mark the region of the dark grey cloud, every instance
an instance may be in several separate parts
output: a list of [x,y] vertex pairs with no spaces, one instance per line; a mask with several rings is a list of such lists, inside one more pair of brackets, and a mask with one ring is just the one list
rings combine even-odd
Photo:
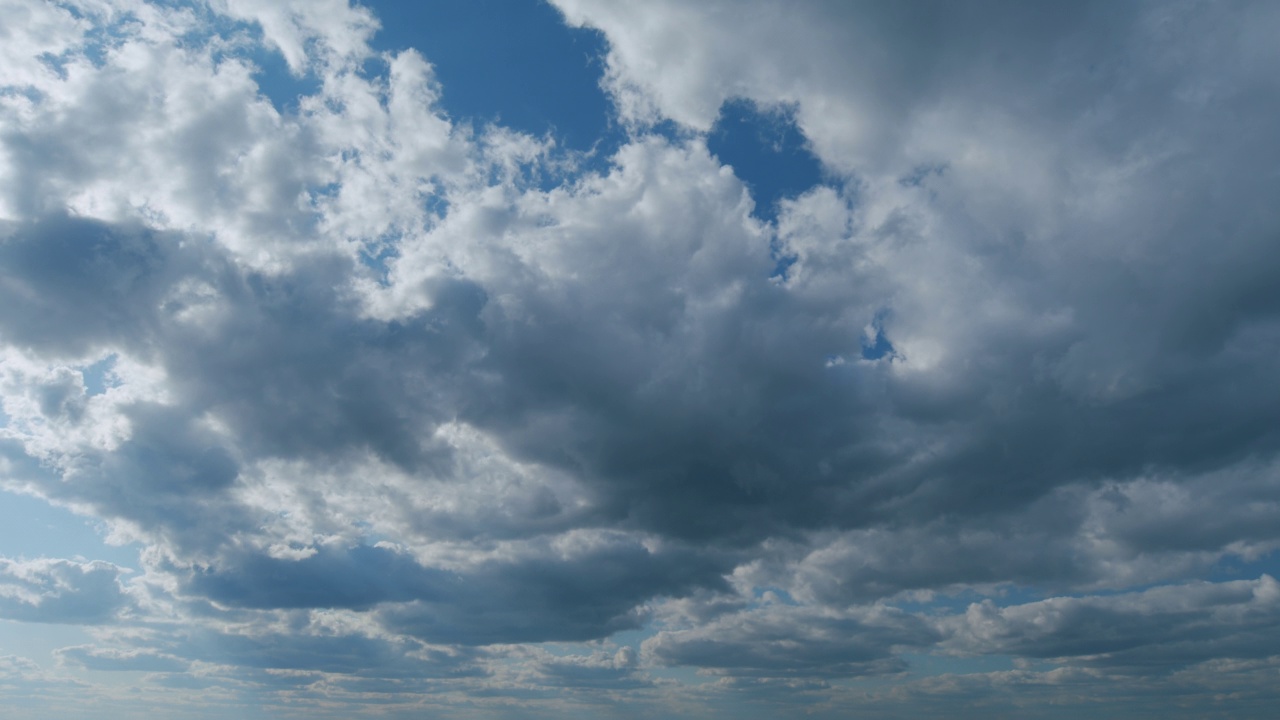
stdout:
[[1131,481],[1066,485],[1025,506],[1012,511],[968,517],[950,515],[928,522],[857,530],[832,536],[815,536],[808,544],[785,549],[760,567],[760,578],[776,584],[794,578],[796,592],[824,603],[853,604],[924,590],[960,594],[976,586],[1020,585],[1049,593],[1086,591],[1100,587],[1149,584],[1205,572],[1221,560],[1252,562],[1267,556],[1276,543],[1277,486],[1275,465],[1246,462],[1227,470],[1195,476],[1156,475]]
[[[450,376],[432,377],[430,363],[433,354],[454,365],[466,358],[450,337],[480,331],[476,316],[485,298],[464,284],[444,285],[437,296],[438,306],[428,317],[408,325],[361,323],[316,272],[277,279],[225,272],[193,275],[232,307],[223,314],[232,328],[219,328],[216,320],[190,330],[171,317],[184,309],[158,301],[193,276],[167,272],[182,244],[176,236],[156,239],[139,230],[66,219],[50,252],[47,272],[57,275],[55,256],[99,240],[100,264],[130,266],[146,290],[90,302],[131,307],[141,320],[89,323],[91,329],[142,326],[136,338],[116,336],[115,341],[156,353],[172,375],[180,406],[137,403],[122,410],[132,427],[131,437],[111,452],[73,459],[64,474],[72,482],[51,484],[45,491],[63,501],[88,503],[105,516],[129,521],[167,541],[171,550],[203,560],[186,585],[189,591],[237,608],[367,607],[384,602],[423,601],[431,609],[387,611],[388,622],[402,630],[438,641],[472,643],[594,638],[640,623],[633,609],[650,597],[717,585],[726,559],[687,550],[657,556],[638,545],[616,546],[567,561],[494,562],[460,574],[426,569],[394,551],[371,547],[330,550],[297,561],[235,551],[228,545],[233,534],[252,530],[251,510],[233,496],[242,463],[255,457],[322,456],[355,446],[415,470],[431,472],[416,461],[423,454],[408,434],[431,423],[420,415],[447,413]],[[57,292],[62,283],[73,283],[86,293],[111,287],[111,274],[70,279],[29,272],[23,280],[47,305],[20,316],[42,328],[82,299]],[[34,252],[48,228],[39,224],[10,238],[9,247]],[[217,435],[194,419],[211,412],[234,432]],[[442,456],[438,470],[447,471],[449,458]],[[136,239],[141,250],[123,250]],[[391,372],[406,363],[407,375]],[[465,312],[456,317],[453,301]]]
[[0,321],[5,342],[53,356],[84,356],[100,348],[113,345],[142,350],[155,329],[155,310],[162,305],[169,290],[182,279],[200,271],[201,252],[177,250],[178,237],[152,231],[139,224],[117,228],[101,223],[54,213],[29,223],[6,223],[0,245],[0,263],[4,280],[0,285]]
[[215,547],[228,535],[246,524],[226,495],[238,476],[239,464],[222,442],[195,424],[189,414],[164,406],[140,404],[124,412],[132,425],[133,436],[116,450],[98,459],[98,464],[73,462],[66,475],[71,488],[51,488],[50,495],[74,502],[89,502],[101,515],[131,521],[172,541],[178,547],[209,549]]
[[186,584],[187,589],[198,596],[233,607],[262,608],[367,608],[380,603],[444,595],[461,582],[455,574],[421,567],[411,558],[391,550],[378,547],[361,546],[345,550],[325,549],[303,559],[279,559],[263,555],[224,558],[225,567],[198,568],[192,571]]
[[[78,357],[104,347],[116,347],[159,362],[170,374],[186,414],[214,411],[235,429],[245,453],[290,456],[368,447],[396,462],[411,464],[424,455],[416,439],[431,428],[425,421],[441,410],[430,400],[437,389],[422,381],[434,375],[443,376],[467,354],[467,334],[473,331],[484,294],[466,283],[444,283],[437,294],[438,310],[408,324],[362,324],[336,287],[352,269],[344,262],[320,261],[291,276],[275,277],[237,270],[227,254],[196,238],[55,215],[28,224],[10,226],[2,244],[5,310],[0,326],[7,341],[51,357]],[[387,370],[406,360],[414,370],[405,378]]]
[[623,540],[612,540],[562,558],[543,554],[477,563],[466,569],[450,570],[425,567],[406,554],[384,547],[325,548],[303,559],[226,555],[216,564],[183,572],[183,592],[232,608],[271,609],[314,608],[366,609],[380,605],[377,616],[387,628],[434,643],[466,645],[596,639],[620,630],[639,627],[645,618],[639,607],[654,596],[686,594],[695,588],[727,589],[719,574],[726,570],[725,559],[708,559],[686,548],[655,552]]
[[537,556],[528,559],[480,563],[471,571],[459,574],[444,591],[401,605],[393,605],[378,611],[384,626],[431,642],[470,645],[589,640],[605,637],[615,632],[640,628],[646,618],[641,605],[655,596],[678,596],[699,588],[724,589],[722,558],[708,558],[688,548],[654,552],[642,546],[616,540],[567,557]]

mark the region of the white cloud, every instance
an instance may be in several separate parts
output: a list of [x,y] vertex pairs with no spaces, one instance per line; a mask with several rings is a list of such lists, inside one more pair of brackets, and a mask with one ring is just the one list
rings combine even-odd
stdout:
[[341,0],[288,0],[265,3],[242,0],[214,0],[210,4],[217,11],[233,18],[254,22],[260,27],[266,41],[283,55],[292,72],[297,74],[346,66],[362,61],[372,53],[367,43],[380,24],[367,8]]
[[[724,689],[835,697],[823,678],[907,672],[909,650],[1066,659],[1073,673],[1025,669],[972,682],[1016,687],[1153,664],[1151,652],[1174,652],[1184,671],[1212,675],[1211,661],[1260,661],[1275,626],[1272,579],[1196,585],[1217,562],[1257,562],[1277,547],[1275,352],[1280,313],[1274,196],[1280,152],[1269,122],[1279,102],[1269,6],[1247,4],[1193,23],[1186,5],[894,7],[717,3],[635,5],[562,0],[568,22],[602,28],[610,44],[607,78],[628,134],[604,171],[588,172],[552,142],[498,126],[470,127],[451,118],[427,48],[383,55],[373,49],[373,12],[346,3],[18,6],[27,30],[0,37],[0,394],[5,484],[97,516],[146,550],[136,634],[62,652],[78,666],[170,672],[191,662],[218,666],[216,683],[318,682],[340,694],[400,688],[399,662],[460,687],[491,671],[491,693],[532,686],[654,693],[669,665],[731,676]],[[729,97],[789,107],[833,179],[781,205],[776,223],[755,220],[748,187],[707,150],[705,134]],[[4,560],[6,615],[36,621],[113,622],[129,601],[114,565]],[[259,87],[256,35],[316,88],[293,107],[276,108]],[[963,616],[938,611],[955,597],[1015,590],[1080,595],[1005,606],[978,602]],[[592,644],[623,630],[649,635],[640,653]],[[1100,626],[1133,642],[1111,648],[1088,629]],[[511,644],[577,643],[568,655]],[[665,117],[685,126],[664,136],[645,129]],[[88,385],[107,366],[101,393]]]
[[100,624],[112,621],[132,603],[120,582],[121,568],[101,561],[83,562],[59,559],[16,560],[0,557],[0,615],[8,619],[33,622],[77,624]]

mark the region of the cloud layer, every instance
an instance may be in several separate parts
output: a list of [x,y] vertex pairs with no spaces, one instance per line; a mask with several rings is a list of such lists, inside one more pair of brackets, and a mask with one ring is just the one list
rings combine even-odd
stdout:
[[[975,3],[926,9],[835,3],[614,3],[556,0],[567,24],[604,34],[603,84],[615,103],[618,148],[606,162],[544,136],[452,115],[426,48],[378,52],[376,10],[344,3],[0,3],[17,22],[0,36],[0,482],[102,522],[111,541],[140,547],[138,572],[84,559],[0,559],[0,617],[93,627],[91,642],[58,649],[57,662],[71,674],[146,673],[146,703],[219,715],[241,701],[341,714],[369,702],[409,715],[591,714],[618,702],[645,716],[776,716],[780,706],[837,717],[854,699],[872,716],[918,716],[959,703],[979,716],[1108,699],[1117,718],[1155,701],[1159,715],[1264,717],[1277,623],[1274,555],[1280,544],[1280,387],[1273,368],[1280,337],[1280,149],[1269,121],[1280,109],[1272,5]],[[706,146],[724,103],[748,103],[793,121],[824,170],[823,182],[756,214],[750,185]],[[265,92],[264,54],[280,57],[305,94],[280,106]],[[20,657],[0,667],[0,680],[39,694],[45,671]]]

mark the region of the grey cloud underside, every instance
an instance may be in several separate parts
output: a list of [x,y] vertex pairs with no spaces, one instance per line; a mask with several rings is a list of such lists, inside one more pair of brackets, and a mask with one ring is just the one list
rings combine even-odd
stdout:
[[[987,392],[1016,398],[991,409],[980,395],[976,407],[951,398],[941,407],[917,388],[896,386],[882,368],[825,369],[818,359],[851,343],[833,317],[840,308],[808,308],[760,275],[718,279],[746,287],[735,303],[706,317],[678,305],[651,330],[608,320],[517,286],[534,322],[513,323],[490,308],[484,288],[458,280],[437,289],[433,310],[409,323],[361,320],[325,278],[340,277],[340,268],[310,268],[292,278],[245,277],[206,247],[128,229],[55,217],[16,234],[6,242],[6,337],[50,355],[84,354],[96,344],[159,357],[182,394],[183,409],[132,408],[135,436],[95,467],[73,469],[82,499],[193,533],[203,524],[165,501],[167,492],[227,504],[220,494],[233,482],[239,457],[322,457],[369,450],[413,472],[448,475],[448,451],[421,441],[442,418],[463,417],[497,434],[509,450],[582,477],[596,495],[595,523],[616,522],[677,537],[747,543],[781,530],[874,526],[886,518],[981,515],[1021,506],[1061,484],[1144,472],[1193,473],[1229,465],[1273,448],[1275,386],[1259,356],[1267,346],[1228,349],[1187,370],[1192,376],[1117,402],[1082,404],[1030,368],[1017,368],[1026,351],[992,359],[1009,375],[985,378]],[[212,284],[229,308],[196,332],[173,321],[175,287],[191,278]],[[236,447],[228,449],[184,424],[211,411],[234,428]],[[209,521],[235,528],[233,507]],[[885,416],[898,418],[889,436]]]
[[[55,217],[14,235],[4,245],[11,297],[5,335],[47,354],[83,353],[95,343],[158,357],[171,371],[185,403],[182,410],[141,405],[130,410],[135,436],[98,463],[68,470],[75,483],[56,492],[208,550],[226,532],[252,524],[225,492],[236,481],[236,458],[320,456],[370,450],[413,472],[448,473],[448,452],[415,441],[442,418],[456,413],[508,439],[508,449],[584,478],[597,496],[596,522],[618,522],[680,538],[746,543],[779,531],[879,525],[887,508],[896,522],[945,510],[960,517],[1018,507],[1058,484],[1162,468],[1213,469],[1270,446],[1272,398],[1255,383],[1248,399],[1216,397],[1214,379],[1100,407],[1079,407],[1045,386],[1016,388],[1034,399],[968,419],[967,428],[944,416],[926,423],[904,416],[894,452],[870,425],[895,406],[884,374],[835,379],[816,359],[835,344],[835,329],[797,308],[761,275],[744,283],[756,290],[700,336],[676,338],[647,333],[652,358],[681,356],[668,345],[706,345],[653,384],[651,365],[630,358],[614,358],[612,342],[593,347],[591,318],[565,306],[530,304],[539,317],[569,316],[534,328],[504,325],[486,311],[486,293],[474,284],[454,283],[439,290],[431,313],[412,324],[358,321],[324,281],[243,276],[213,254],[174,250],[176,238]],[[361,582],[320,556],[305,561],[242,560],[244,597],[213,581],[192,585],[217,600],[260,607],[366,607],[383,601],[430,600],[445,579],[415,581],[415,565],[384,569],[391,582]],[[201,327],[199,336],[166,320],[166,301],[181,280],[209,281],[232,306],[221,325]],[[979,567],[908,579],[900,588],[936,585],[942,580],[992,582],[1047,574],[1041,558],[1010,574],[994,574]],[[631,605],[666,589],[641,583],[599,621],[566,631],[566,637],[593,637],[634,623],[616,624]],[[234,449],[192,427],[191,418],[213,411],[236,431]],[[956,437],[916,470],[911,442],[932,442],[943,427]],[[1257,407],[1252,427],[1212,434],[1207,448],[1201,428],[1251,422],[1245,404]],[[538,632],[501,624],[491,639],[540,639]],[[701,584],[715,584],[725,565],[709,560]],[[1188,392],[1205,397],[1206,408],[1185,416]],[[1238,386],[1250,378],[1238,374],[1216,383]],[[545,620],[531,616],[515,622],[533,629]],[[280,586],[262,583],[273,574],[292,579]],[[895,563],[888,571],[897,578],[912,566]],[[406,372],[360,373],[372,366]],[[870,398],[861,383],[884,388]],[[1257,490],[1274,503],[1271,484]],[[873,597],[877,585],[856,580]],[[463,630],[453,641],[476,641]],[[366,573],[378,564],[356,563]]]
[[621,542],[566,559],[543,557],[481,563],[464,571],[445,571],[421,567],[409,557],[381,547],[358,547],[345,551],[326,550],[300,561],[256,556],[224,558],[224,567],[194,570],[184,583],[188,592],[228,606],[246,608],[339,607],[361,609],[384,603],[378,618],[390,629],[434,643],[472,645],[493,643],[591,639],[639,626],[645,618],[633,608],[654,595],[680,595],[695,587],[724,588],[719,576],[727,569],[723,560],[709,559],[687,550],[654,553],[639,545]]
[[[568,159],[497,127],[457,131],[439,109],[430,69],[412,52],[388,58],[385,82],[340,65],[320,67],[322,96],[281,117],[260,96],[246,67],[155,49],[149,62],[199,76],[206,111],[185,114],[167,79],[101,62],[102,90],[1,116],[6,161],[29,181],[1,196],[0,305],[1,481],[99,518],[146,547],[143,577],[126,582],[116,566],[68,561],[0,561],[0,617],[101,626],[163,607],[193,624],[60,651],[76,668],[157,672],[172,686],[308,685],[387,695],[474,681],[473,697],[562,689],[651,692],[662,686],[646,670],[681,665],[719,676],[725,692],[820,703],[846,678],[902,675],[912,652],[960,659],[1009,656],[1046,665],[914,683],[905,697],[1067,697],[1077,687],[1157,694],[1182,677],[1197,688],[1227,687],[1274,670],[1278,592],[1271,576],[1198,584],[1225,564],[1273,560],[1280,545],[1280,204],[1280,151],[1271,122],[1280,108],[1274,51],[1253,28],[1278,26],[1263,4],[1241,3],[1234,13],[1175,4],[965,4],[933,9],[852,3],[649,5],[650,24],[619,4],[564,0],[567,20],[600,28],[612,42],[607,71],[630,135],[606,172],[541,191],[511,167]],[[724,100],[790,107],[832,182],[781,204],[775,225],[756,221],[744,183],[707,152],[701,136]],[[648,627],[640,647],[563,657],[504,645],[593,641]],[[685,124],[668,139],[645,130],[661,116]],[[195,663],[223,667],[213,679],[179,676]],[[171,184],[154,180],[165,158],[182,166]],[[90,391],[88,366],[103,366],[104,388]],[[102,189],[116,173],[140,188]]]
[[1023,657],[1048,658],[1071,658],[1083,665],[1130,669],[1175,669],[1214,658],[1269,658],[1275,656],[1276,614],[1280,606],[1280,585],[1266,574],[1257,580],[1160,587],[1140,593],[1101,597],[1057,598],[999,609],[989,601],[971,606],[963,617],[947,620],[964,626],[947,642],[960,650],[989,651],[994,648]]

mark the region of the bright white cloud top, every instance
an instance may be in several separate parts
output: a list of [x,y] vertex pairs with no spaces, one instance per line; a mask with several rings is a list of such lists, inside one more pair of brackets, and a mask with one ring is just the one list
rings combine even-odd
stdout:
[[[1280,5],[1271,2],[933,3],[571,0],[480,3],[505,42],[585,43],[567,54],[598,79],[602,114],[554,99],[479,115],[449,103],[481,80],[436,32],[407,48],[381,43],[406,6],[307,1],[0,0],[0,505],[0,697],[7,717],[701,717],[1273,717],[1280,656],[1280,166]],[[800,190],[778,190],[779,173],[726,157],[797,157],[816,168]],[[497,73],[553,71],[535,52]],[[527,117],[588,119],[584,126],[528,125]],[[732,111],[751,129],[726,140]],[[458,88],[440,81],[447,60]]]

